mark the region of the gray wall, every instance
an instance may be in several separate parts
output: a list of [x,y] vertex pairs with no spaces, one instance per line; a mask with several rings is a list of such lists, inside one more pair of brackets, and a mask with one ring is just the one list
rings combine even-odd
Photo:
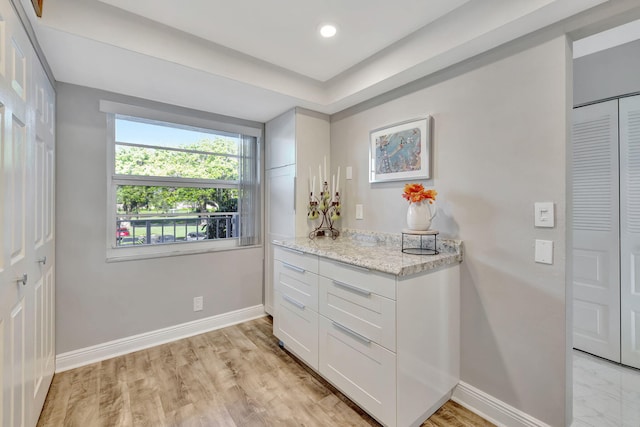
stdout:
[[[106,123],[105,115],[98,110],[100,99],[128,103],[132,98],[67,84],[57,84],[56,235],[56,354],[62,353],[117,339],[260,304],[262,300],[262,248],[240,249],[203,254],[111,263],[105,262],[107,216]],[[192,312],[193,296],[204,296],[204,311]],[[146,106],[158,105],[147,101]]]
[[[342,227],[398,233],[405,226],[407,203],[400,196],[405,182],[369,184],[367,173],[369,130],[429,114],[434,117],[434,178],[425,185],[437,188],[440,211],[433,226],[445,236],[463,239],[464,245],[461,285],[462,332],[461,380],[551,425],[559,426],[565,423],[565,392],[571,393],[571,383],[567,381],[568,338],[566,332],[565,279],[566,145],[568,130],[567,118],[571,102],[570,87],[571,71],[570,48],[564,36],[515,53],[494,53],[495,61],[462,66],[426,82],[422,89],[366,110],[358,109],[334,116],[331,129],[331,166],[353,166],[354,180],[346,181]],[[552,229],[534,229],[534,204],[537,200],[556,202],[556,227]],[[534,239],[554,240],[554,265],[535,264],[534,259]],[[364,220],[355,220],[355,204],[364,204]]]
[[640,39],[626,44],[578,58],[574,60],[574,105],[580,105],[586,103],[633,93],[640,92]]

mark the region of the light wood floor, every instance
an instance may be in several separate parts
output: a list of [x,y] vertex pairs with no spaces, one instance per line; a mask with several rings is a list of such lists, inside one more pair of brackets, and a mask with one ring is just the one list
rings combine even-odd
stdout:
[[[273,336],[271,319],[266,317],[252,321],[115,358],[55,375],[38,426],[46,427],[181,426],[376,426],[380,425],[331,386],[277,345],[278,339]],[[450,400],[422,426],[494,426]]]

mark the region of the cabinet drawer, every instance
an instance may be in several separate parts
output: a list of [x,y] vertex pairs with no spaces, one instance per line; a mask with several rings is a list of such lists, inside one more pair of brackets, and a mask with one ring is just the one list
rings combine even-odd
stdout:
[[318,370],[318,313],[308,308],[295,303],[279,292],[275,292],[275,313],[273,327],[274,335],[282,341],[287,349],[295,354],[303,361],[316,370]]
[[396,302],[388,298],[338,282],[322,276],[319,279],[319,313],[394,352],[396,351]]
[[319,261],[319,274],[323,276],[376,294],[395,300],[396,296],[395,276],[377,272],[354,266],[321,258]]
[[279,260],[293,267],[318,274],[318,259],[317,255],[309,254],[289,248],[282,247],[277,245],[273,245],[274,251],[274,259]]
[[387,426],[396,426],[396,355],[373,342],[368,342],[321,315],[319,325],[320,334],[319,339],[320,343],[319,368],[321,374],[371,415]]
[[290,299],[295,303],[301,304],[317,312],[318,310],[318,275],[291,265],[285,262],[276,260],[274,263],[274,277],[273,279],[275,291],[279,292],[286,298]]

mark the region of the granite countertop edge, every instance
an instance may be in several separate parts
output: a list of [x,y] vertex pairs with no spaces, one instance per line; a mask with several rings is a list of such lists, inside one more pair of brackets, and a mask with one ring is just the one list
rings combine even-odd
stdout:
[[272,243],[276,245],[367,269],[398,276],[407,276],[436,269],[445,266],[462,263],[463,258],[462,241],[452,239],[438,239],[438,249],[440,253],[436,255],[416,255],[401,253],[400,234],[396,235],[386,233],[343,231],[341,236],[334,240],[328,237],[318,237],[311,239],[304,237],[287,240],[273,240]]

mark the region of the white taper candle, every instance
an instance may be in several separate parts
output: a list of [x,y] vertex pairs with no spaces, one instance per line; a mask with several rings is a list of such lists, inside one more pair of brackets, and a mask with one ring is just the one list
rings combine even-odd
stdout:
[[327,172],[327,167],[326,156],[324,156],[324,173],[323,178],[324,176],[324,182],[328,182],[327,179],[328,179]]
[[340,165],[338,168],[336,183],[336,188],[335,192],[338,193],[339,193],[340,177]]
[[332,178],[331,196],[332,200],[335,194],[336,178],[335,173],[332,177]]

